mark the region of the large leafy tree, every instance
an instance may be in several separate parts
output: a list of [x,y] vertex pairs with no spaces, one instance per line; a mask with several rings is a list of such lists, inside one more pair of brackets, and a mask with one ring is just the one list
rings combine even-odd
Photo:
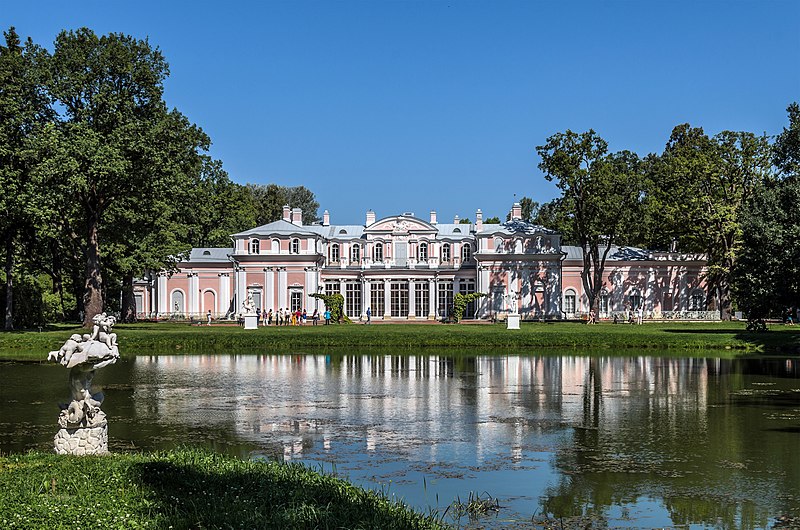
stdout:
[[288,205],[293,208],[300,208],[303,213],[303,223],[308,224],[321,220],[318,216],[319,204],[316,200],[314,193],[304,186],[288,187],[271,184],[266,185],[248,184],[246,188],[250,191],[256,212],[256,225],[261,225],[276,221],[282,218],[283,206]]
[[778,178],[755,186],[754,192],[741,213],[742,223],[742,250],[733,267],[732,289],[739,307],[746,312],[750,323],[762,323],[767,316],[783,316],[787,309],[795,313],[800,304],[800,220],[796,214],[797,206],[800,202],[800,105],[793,103],[787,108],[789,124],[776,139],[773,149],[773,164],[779,170]]
[[563,195],[546,211],[562,226],[558,227],[568,234],[582,250],[583,259],[582,282],[590,307],[595,309],[602,286],[606,260],[612,246],[624,242],[628,239],[640,216],[643,183],[640,160],[635,153],[624,151],[609,155],[606,142],[592,130],[580,134],[568,130],[549,137],[544,145],[536,147],[542,161],[539,166],[548,180],[555,181]]
[[731,318],[730,274],[738,255],[741,243],[740,216],[755,187],[769,179],[771,171],[771,150],[767,137],[745,132],[723,131],[712,138],[707,136],[702,129],[683,124],[674,129],[663,154],[650,164],[651,175],[648,197],[652,219],[657,219],[660,230],[653,232],[662,239],[661,246],[665,246],[667,239],[677,240],[682,249],[706,252],[708,259],[707,283],[710,292],[716,295],[717,306],[723,318]]
[[[87,28],[76,31],[63,32],[58,35],[49,65],[48,90],[62,110],[55,125],[49,128],[41,145],[47,156],[39,171],[44,184],[62,198],[64,208],[75,220],[73,227],[80,231],[85,257],[84,323],[88,324],[93,315],[103,310],[102,231],[106,224],[119,229],[124,204],[143,216],[152,211],[149,206],[170,193],[184,162],[176,153],[186,149],[185,128],[174,125],[181,120],[167,111],[163,99],[163,82],[169,73],[167,63],[159,50],[146,41],[120,34],[97,36]],[[205,147],[209,140],[199,133],[189,150]]]
[[39,190],[33,183],[31,176],[36,159],[31,144],[32,136],[51,116],[49,101],[41,85],[38,57],[44,52],[29,40],[23,48],[16,30],[12,26],[5,34],[5,45],[0,47],[0,191],[0,231],[5,257],[5,329],[13,329],[15,257],[19,251],[17,247],[23,235],[27,241],[33,241],[32,232],[39,211]]

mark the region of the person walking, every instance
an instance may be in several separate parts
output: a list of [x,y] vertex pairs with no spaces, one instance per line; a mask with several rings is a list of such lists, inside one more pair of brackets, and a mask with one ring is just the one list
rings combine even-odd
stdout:
[[316,326],[317,324],[318,326],[319,317],[319,313],[318,309],[315,308],[314,312],[312,316],[312,325]]
[[273,313],[272,309],[271,308],[268,310],[267,319],[267,325],[270,326],[272,325]]
[[330,310],[326,308],[325,312],[324,313],[325,325],[329,325],[330,323],[331,315]]
[[369,306],[366,311],[366,323],[367,325],[371,324],[371,309]]
[[256,311],[256,318],[257,316],[256,323],[257,328],[261,323],[261,310],[259,306]]
[[207,313],[207,325],[210,326],[211,326],[212,318],[212,314],[210,308]]
[[307,313],[306,309],[303,309],[301,317],[301,325],[303,325],[307,324]]

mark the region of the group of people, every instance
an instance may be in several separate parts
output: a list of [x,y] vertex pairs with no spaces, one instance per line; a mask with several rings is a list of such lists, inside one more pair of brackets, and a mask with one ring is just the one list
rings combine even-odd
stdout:
[[[275,314],[272,309],[262,312],[260,308],[256,308],[256,312],[258,325],[270,326],[273,325],[273,319],[276,326],[298,326],[307,325],[309,318],[308,313],[306,309],[292,311],[289,309],[280,308]],[[320,313],[316,308],[310,318],[313,325],[317,325],[320,319]]]

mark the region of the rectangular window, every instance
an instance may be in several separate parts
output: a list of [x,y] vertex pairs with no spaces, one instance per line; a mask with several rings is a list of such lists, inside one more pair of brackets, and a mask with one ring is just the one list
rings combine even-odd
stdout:
[[292,312],[299,311],[297,310],[303,311],[302,300],[302,291],[296,290],[292,290],[290,297],[290,308]]
[[325,283],[325,295],[339,294],[341,292],[340,287],[340,282],[336,281],[329,281]]
[[361,313],[361,305],[362,297],[361,284],[357,282],[347,282],[345,288],[346,288],[345,303],[346,308],[345,309],[347,316],[353,319],[359,318]]
[[609,313],[609,295],[601,295],[599,303],[599,310],[600,314],[604,316]]
[[576,298],[575,294],[567,294],[565,297],[564,309],[565,313],[570,314],[574,314],[576,309]]
[[409,291],[408,282],[398,281],[393,281],[390,285],[391,317],[407,317],[409,312]]
[[379,281],[377,282],[372,282],[370,292],[371,314],[376,317],[382,317],[385,313],[385,297],[384,299],[385,285],[383,281]]
[[[475,293],[475,280],[469,279],[467,280],[462,280],[460,283],[459,292],[463,295]],[[468,303],[462,318],[467,319],[473,319],[477,308],[476,301],[471,301],[473,302]]]
[[430,292],[428,282],[417,282],[415,285],[415,311],[417,317],[427,317],[429,313],[429,306]]
[[451,314],[453,302],[453,281],[440,281],[438,287],[438,313],[439,317],[444,318],[448,317]]

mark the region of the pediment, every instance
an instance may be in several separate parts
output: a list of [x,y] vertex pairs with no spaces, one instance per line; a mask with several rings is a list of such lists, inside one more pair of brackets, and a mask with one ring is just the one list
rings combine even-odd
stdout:
[[401,234],[427,232],[436,232],[437,230],[434,226],[418,218],[403,216],[394,216],[379,220],[365,228],[365,232],[372,233],[384,233]]

